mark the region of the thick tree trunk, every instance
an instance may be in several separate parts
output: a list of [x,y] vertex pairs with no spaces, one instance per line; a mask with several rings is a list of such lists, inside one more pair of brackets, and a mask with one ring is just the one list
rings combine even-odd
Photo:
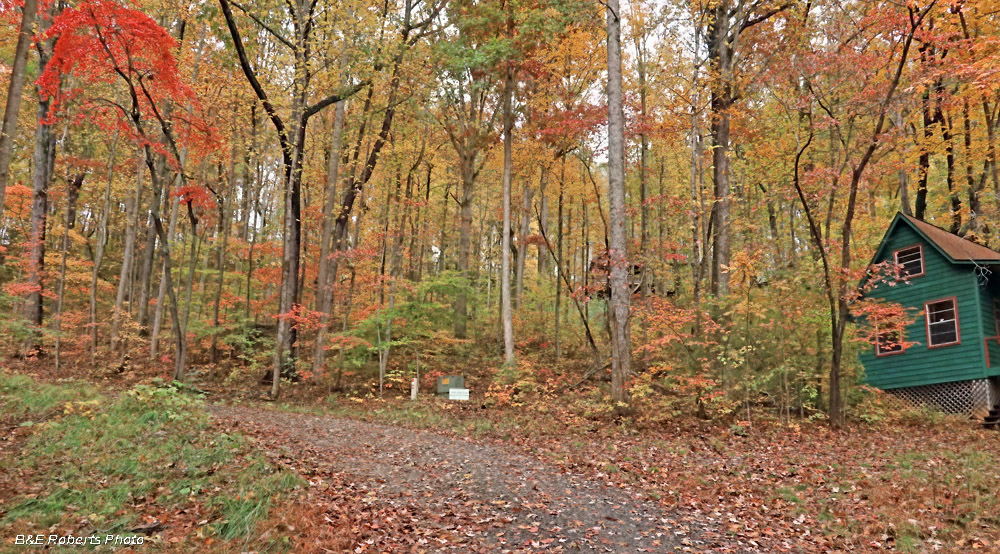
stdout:
[[[910,199],[907,166],[904,153],[901,148],[898,153],[899,157],[900,167],[897,174],[899,183],[898,187],[900,211],[904,214],[912,216],[912,212]],[[906,129],[902,110],[897,110],[894,114],[894,125],[905,135]]]
[[334,211],[337,199],[337,185],[339,181],[339,168],[342,144],[343,125],[345,117],[346,101],[337,102],[335,109],[332,136],[330,148],[326,188],[327,195],[323,213],[323,225],[318,264],[317,291],[317,302],[316,309],[322,314],[317,334],[313,356],[313,373],[319,372],[325,365],[325,334],[332,318],[330,312],[333,305],[333,295],[332,284],[336,276],[329,273],[332,266],[330,258],[331,243],[334,225]]
[[969,202],[969,217],[967,228],[963,230],[963,236],[970,233],[976,237],[980,237],[985,224],[982,218],[982,210],[980,196],[982,186],[985,182],[986,174],[989,168],[989,161],[984,164],[982,179],[977,183],[973,173],[972,132],[972,127],[970,119],[970,106],[967,98],[963,98],[962,114],[963,122],[963,129],[964,165],[966,185]]
[[729,177],[730,111],[733,101],[732,85],[730,81],[733,68],[730,32],[730,2],[724,0],[715,7],[713,20],[709,23],[708,38],[709,63],[719,76],[716,84],[711,91],[711,133],[713,141],[713,160],[714,202],[712,210],[712,246],[711,289],[712,295],[723,296],[729,293],[729,275],[726,269],[730,262],[730,188]]
[[0,215],[2,215],[7,183],[9,179],[9,170],[25,81],[27,60],[32,41],[35,20],[37,15],[37,0],[25,0],[22,9],[22,15],[11,71],[2,123],[0,127]]
[[626,225],[625,177],[624,168],[624,126],[620,8],[618,0],[608,0],[607,4],[608,118],[609,255],[610,283],[611,290],[610,309],[612,333],[612,398],[616,413],[626,413],[630,408],[630,400],[626,382],[631,372],[631,347],[629,327],[630,295],[628,284],[628,270],[629,266],[625,231]]
[[[921,98],[922,126],[923,140],[920,144],[920,153],[918,161],[918,183],[913,216],[923,221],[926,215],[928,188],[928,183],[930,168],[930,156],[928,144],[933,135],[932,127],[933,123],[930,94],[930,88],[925,88]],[[921,59],[924,59],[927,54],[925,50],[927,46],[921,46],[920,51]]]
[[[942,129],[942,137],[945,143],[946,155],[946,182],[949,193],[950,211],[949,216],[951,221],[950,232],[958,234],[962,225],[961,206],[961,197],[955,183],[956,162],[954,152],[954,147],[951,118],[944,116],[941,104],[941,95],[938,99],[936,115]],[[945,93],[941,89],[940,94]]]
[[[998,162],[996,132],[997,119],[994,115],[989,103],[984,99],[982,103],[984,114],[985,125],[987,133],[987,160],[989,164],[990,172],[990,177],[993,184],[996,208],[1000,213],[1000,170]],[[1000,232],[1000,225],[996,225],[996,229]]]
[[279,292],[278,321],[270,396],[273,401],[279,396],[281,376],[287,363],[291,371],[295,359],[285,359],[286,352],[291,356],[293,337],[290,318],[293,310],[297,292],[300,250],[300,220],[299,222],[302,150],[304,146],[305,126],[300,114],[293,132],[294,137],[291,168],[287,175],[284,196],[285,203],[283,231],[283,243],[281,283]]
[[[55,151],[55,138],[49,125],[41,122],[48,116],[49,100],[39,100],[38,109],[38,123],[35,136],[35,147],[33,156],[31,226],[28,245],[28,267],[26,277],[29,292],[26,301],[26,317],[29,324],[34,328],[25,341],[23,351],[27,354],[36,353],[40,348],[40,331],[43,323],[44,311],[44,267],[46,228],[48,209],[48,188],[51,180]],[[40,67],[44,68],[48,56],[40,49]]]

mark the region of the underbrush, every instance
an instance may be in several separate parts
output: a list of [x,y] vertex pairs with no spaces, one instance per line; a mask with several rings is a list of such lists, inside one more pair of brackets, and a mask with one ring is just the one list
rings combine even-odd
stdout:
[[296,474],[274,467],[242,437],[213,428],[199,394],[169,384],[140,385],[114,397],[101,396],[91,388],[75,383],[56,385],[38,383],[27,377],[0,373],[0,409],[26,433],[15,452],[8,452],[0,462],[0,472],[9,476],[1,495],[0,528],[6,540],[20,534],[71,534],[75,536],[144,535],[144,544],[183,549],[240,550],[252,541],[256,550],[281,549],[281,537],[270,537],[269,546],[253,540],[260,535],[259,523],[268,518],[272,503],[282,501],[304,483]]

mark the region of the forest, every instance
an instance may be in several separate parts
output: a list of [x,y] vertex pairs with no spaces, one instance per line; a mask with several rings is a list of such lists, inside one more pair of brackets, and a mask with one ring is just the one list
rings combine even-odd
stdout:
[[[52,530],[143,534],[161,549],[247,550],[320,552],[573,550],[600,543],[599,524],[616,521],[648,539],[647,551],[956,551],[1000,549],[993,492],[1000,469],[995,434],[899,402],[868,384],[859,356],[887,336],[873,322],[906,314],[864,296],[873,257],[897,211],[989,248],[1000,248],[1000,4],[992,0],[206,0],[0,0],[0,355],[0,424],[10,436],[0,450],[0,539]],[[508,536],[465,512],[424,505],[401,515],[398,503],[369,503],[341,469],[312,478],[342,453],[377,483],[379,499],[407,494],[400,468],[373,466],[356,444],[308,432],[328,416],[367,438],[364,421],[497,441],[642,495],[672,517],[650,526],[583,509],[574,521],[598,521],[564,544],[557,516],[507,520]],[[127,495],[100,488],[78,498],[42,492],[73,477],[42,437],[95,459],[87,475],[116,475]],[[132,480],[102,464],[149,439],[144,424],[201,452],[158,443],[146,455],[165,462]],[[434,399],[439,377],[464,376],[470,403]],[[463,457],[460,447],[428,433],[422,440]],[[246,482],[265,488],[270,504],[250,502]],[[85,444],[88,431],[108,443],[101,455]],[[176,449],[198,460],[166,468]],[[195,500],[214,488],[236,501]],[[436,538],[413,532],[433,518]]]

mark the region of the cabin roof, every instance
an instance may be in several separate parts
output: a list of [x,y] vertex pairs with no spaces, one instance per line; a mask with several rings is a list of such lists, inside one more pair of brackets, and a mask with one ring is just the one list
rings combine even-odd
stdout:
[[1000,261],[1000,253],[994,250],[966,239],[934,225],[904,214],[899,214],[912,225],[929,241],[936,245],[954,261]]
[[1000,252],[994,250],[959,236],[937,226],[907,215],[898,212],[886,232],[870,263],[874,264],[882,255],[889,241],[888,240],[899,224],[907,224],[952,263],[976,263],[980,262],[993,264],[1000,263]]

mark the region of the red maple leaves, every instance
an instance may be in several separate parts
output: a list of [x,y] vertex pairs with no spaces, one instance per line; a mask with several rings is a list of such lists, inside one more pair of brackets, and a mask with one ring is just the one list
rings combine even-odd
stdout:
[[167,113],[166,106],[182,107],[196,113],[198,105],[194,92],[180,78],[175,55],[178,43],[168,32],[145,13],[110,0],[91,0],[61,11],[43,37],[55,39],[52,56],[37,82],[42,96],[52,101],[48,117],[52,120],[69,115],[72,107],[75,119],[87,119],[106,130],[116,130],[128,134],[140,145],[148,144],[162,154],[169,154],[164,147],[144,134],[134,125],[136,118],[150,119],[152,128],[158,127],[153,118],[170,121],[172,129],[183,142],[209,148],[215,143],[213,131],[199,118],[190,113]]
[[171,196],[178,197],[180,204],[189,204],[193,207],[206,211],[214,210],[216,206],[215,200],[209,190],[202,186],[196,185],[186,185],[178,188],[171,193]]

